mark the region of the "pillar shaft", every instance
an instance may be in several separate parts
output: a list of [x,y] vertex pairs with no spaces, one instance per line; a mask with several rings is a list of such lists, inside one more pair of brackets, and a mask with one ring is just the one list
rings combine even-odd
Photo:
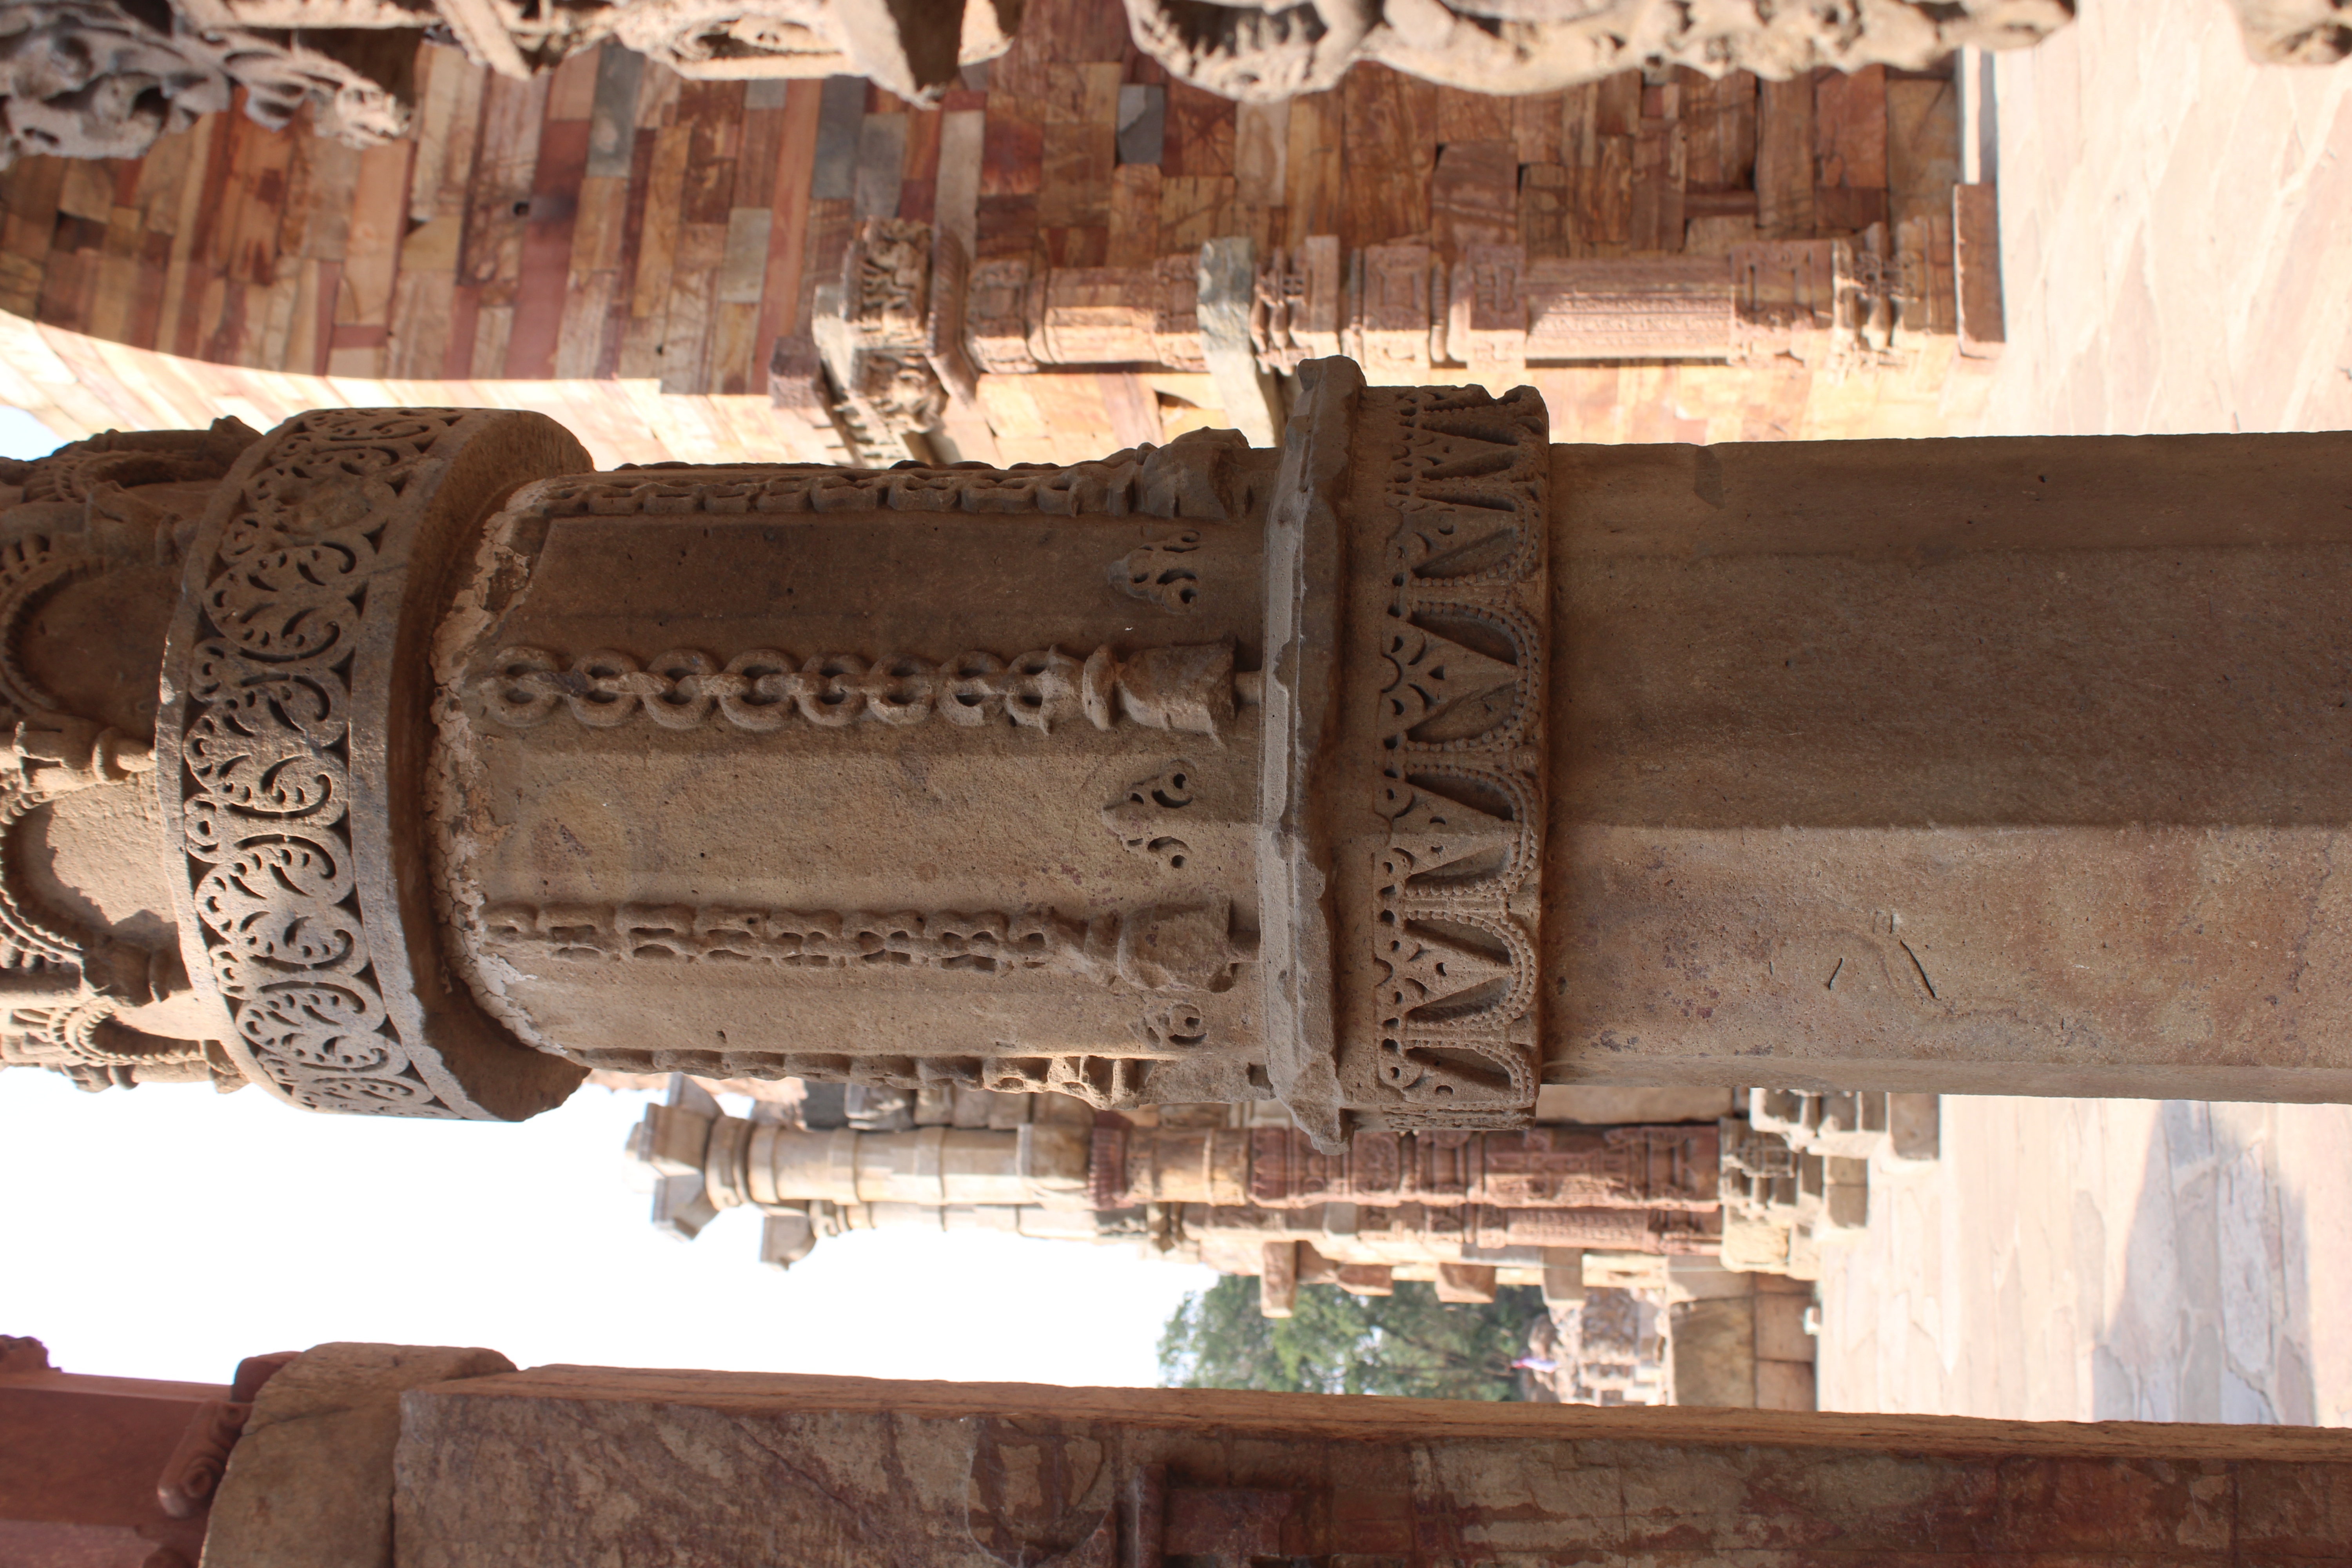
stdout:
[[2352,808],[2344,769],[2352,746],[2352,525],[2340,482],[2352,438],[2328,435],[1558,449],[1551,826],[1544,877],[1547,1070],[1590,1082],[1720,1082],[1735,1064],[1758,1082],[1990,1092],[2318,1099],[2352,1094],[2352,925],[2333,874]]

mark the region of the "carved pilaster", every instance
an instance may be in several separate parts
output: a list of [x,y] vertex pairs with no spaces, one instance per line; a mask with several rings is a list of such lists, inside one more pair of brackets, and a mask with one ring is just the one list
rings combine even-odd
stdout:
[[100,158],[141,156],[161,134],[184,131],[200,116],[226,110],[239,89],[248,118],[272,130],[285,129],[307,105],[318,132],[355,146],[373,145],[403,135],[409,124],[405,68],[363,69],[317,46],[346,34],[309,35],[233,25],[197,26],[162,8],[133,10],[101,0],[15,0],[0,18],[0,100],[5,100],[5,129],[0,129],[0,167],[22,154]]
[[[11,470],[13,505],[0,514],[0,1064],[50,1068],[89,1089],[156,1081],[242,1083],[236,1068],[205,1039],[217,1031],[205,1009],[191,1006],[177,944],[169,932],[168,894],[137,857],[122,859],[119,847],[148,839],[159,858],[164,837],[152,805],[154,670],[178,586],[180,531],[255,434],[232,418],[202,432],[104,433]],[[93,843],[117,846],[113,856],[89,856]]]

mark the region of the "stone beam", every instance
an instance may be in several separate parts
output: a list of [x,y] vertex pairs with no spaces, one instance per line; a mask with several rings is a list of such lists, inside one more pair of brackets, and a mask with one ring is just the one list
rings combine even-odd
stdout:
[[[1809,1551],[1860,1561],[1919,1564],[2102,1560],[2204,1565],[2337,1561],[2352,1538],[2352,1439],[2332,1431],[2116,1423],[2096,1426],[1757,1411],[1587,1407],[1190,1391],[1104,1390],[551,1367],[415,1389],[404,1400],[390,1500],[396,1542],[384,1568],[450,1568],[491,1558],[517,1568],[620,1559],[651,1567],[707,1562],[1055,1563],[1066,1568],[1244,1567],[1270,1561],[1433,1568],[1448,1563],[1554,1561],[1796,1562]],[[207,1554],[208,1568],[246,1568],[254,1559]]]

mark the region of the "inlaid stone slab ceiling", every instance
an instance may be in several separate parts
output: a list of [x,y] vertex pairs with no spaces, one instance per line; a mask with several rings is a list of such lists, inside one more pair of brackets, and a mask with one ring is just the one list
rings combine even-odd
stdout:
[[[1475,245],[1524,244],[1532,267],[1555,259],[1721,258],[1734,244],[1805,240],[1950,219],[1958,152],[1956,93],[1943,75],[1874,68],[1779,84],[1679,70],[1654,85],[1633,71],[1559,92],[1496,99],[1361,66],[1334,89],[1274,106],[1238,106],[1177,80],[1135,49],[1116,2],[1053,0],[1035,8],[1009,51],[922,110],[851,78],[791,82],[695,81],[617,49],[590,50],[531,83],[506,79],[434,46],[420,53],[415,132],[364,153],[223,113],[162,138],[145,157],[98,162],[27,156],[0,178],[0,309],[109,341],[255,368],[373,379],[627,378],[680,394],[766,395],[779,342],[784,442],[806,400],[815,289],[837,280],[854,224],[870,216],[933,223],[954,235],[976,265],[1078,276],[1089,268],[1156,268],[1176,256],[1190,278],[1204,240],[1247,237],[1261,263],[1327,236],[1349,258],[1379,246],[1422,246],[1448,267]],[[1911,371],[1861,382],[1783,357],[1765,372],[1698,363],[1450,371],[1501,393],[1532,378],[1564,424],[1608,439],[1765,439],[1808,434],[1940,434],[1948,342]],[[1100,360],[1029,375],[981,374],[976,390],[999,460],[1070,461],[1231,419],[1206,369]],[[1430,301],[1409,301],[1425,345]],[[807,430],[809,461],[837,456]]]

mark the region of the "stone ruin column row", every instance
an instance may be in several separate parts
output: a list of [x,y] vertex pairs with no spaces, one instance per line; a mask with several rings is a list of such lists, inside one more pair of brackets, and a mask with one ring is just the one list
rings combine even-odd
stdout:
[[1273,1125],[1222,1129],[1141,1126],[1049,1096],[1019,1126],[809,1129],[769,1114],[731,1117],[695,1081],[680,1077],[633,1132],[628,1152],[655,1175],[654,1224],[688,1240],[727,1208],[753,1207],[763,1215],[761,1260],[788,1268],[825,1237],[867,1228],[976,1229],[1072,1240],[1139,1243],[1274,1280],[1267,1301],[1282,1311],[1286,1278],[1386,1294],[1396,1277],[1433,1277],[1446,1290],[1493,1289],[1498,1265],[1545,1271],[1547,1290],[1572,1297],[1581,1290],[1580,1253],[1696,1254],[1716,1251],[1723,1236],[1716,1126],[1541,1127],[1514,1132],[1360,1133],[1343,1154],[1324,1154],[1297,1129]]

